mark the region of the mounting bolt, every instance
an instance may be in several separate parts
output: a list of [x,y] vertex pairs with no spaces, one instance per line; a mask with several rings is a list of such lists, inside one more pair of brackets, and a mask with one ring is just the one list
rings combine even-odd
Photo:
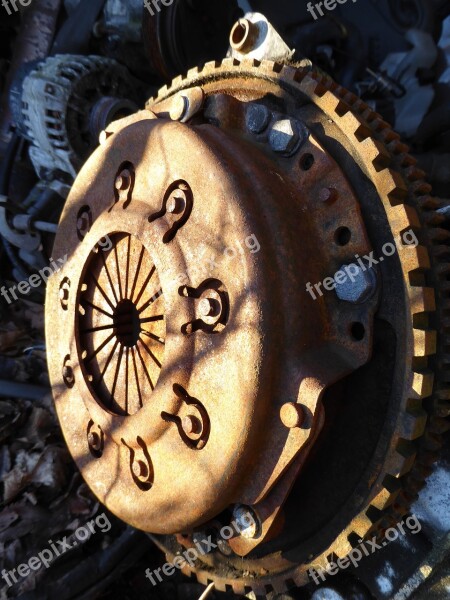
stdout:
[[288,118],[278,120],[272,127],[269,136],[270,145],[275,152],[286,156],[290,156],[298,150],[304,138],[300,134],[299,124],[293,119]]
[[184,95],[177,95],[173,100],[171,104],[169,113],[171,120],[176,121],[181,121],[187,114],[190,108],[190,102],[188,97]]
[[220,315],[221,311],[221,307],[219,301],[215,299],[211,298],[203,298],[199,303],[198,309],[199,313],[202,317],[216,317]]
[[233,553],[233,551],[230,546],[227,540],[225,540],[219,537],[216,541],[219,550],[223,555],[227,556],[231,556]]
[[337,200],[338,194],[337,190],[334,188],[324,188],[320,191],[319,196],[319,201],[324,204],[331,204],[335,202]]
[[335,290],[337,296],[340,300],[355,304],[367,301],[375,292],[377,285],[377,278],[376,274],[372,268],[367,268],[363,269],[359,264],[351,263],[353,264],[341,266],[340,272],[346,276],[342,283],[338,283],[338,279],[336,277],[336,286]]
[[266,130],[270,122],[271,118],[271,114],[269,110],[264,106],[259,104],[255,104],[251,103],[248,107],[246,113],[246,124],[248,131],[255,134],[259,134]]
[[100,445],[100,436],[95,432],[90,432],[88,435],[88,443],[91,448],[98,450]]
[[[183,213],[186,207],[186,200],[184,197],[180,197],[181,190],[177,190],[169,199],[167,202],[166,209],[169,214],[175,214],[175,215]],[[178,196],[174,194],[178,192]]]
[[130,188],[131,183],[132,179],[132,175],[128,169],[124,169],[117,177],[115,181],[115,188],[119,191],[124,191]]
[[145,481],[148,479],[149,475],[149,469],[147,463],[142,460],[136,460],[133,462],[132,469],[133,473],[137,479],[142,480],[140,481]]
[[70,281],[67,277],[62,280],[62,281],[60,285],[59,293],[60,303],[63,310],[67,310],[68,309],[70,294]]
[[241,536],[247,539],[253,539],[259,536],[261,528],[259,519],[253,509],[248,506],[242,505],[236,505],[233,510],[233,519]]
[[280,417],[282,422],[286,427],[291,429],[296,428],[301,426],[305,419],[305,414],[302,405],[298,404],[294,402],[288,402],[283,405],[280,410]]
[[202,423],[200,419],[193,415],[186,415],[182,420],[182,427],[185,433],[189,435],[196,435],[201,434],[202,430]]

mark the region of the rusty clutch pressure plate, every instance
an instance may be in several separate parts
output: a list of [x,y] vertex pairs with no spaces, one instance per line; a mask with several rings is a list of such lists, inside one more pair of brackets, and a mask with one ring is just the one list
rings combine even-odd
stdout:
[[[309,564],[325,562],[328,556],[345,556],[362,536],[380,532],[403,515],[426,474],[449,409],[444,355],[448,233],[443,201],[429,197],[430,189],[395,133],[360,100],[310,68],[296,68],[269,62],[228,60],[193,70],[163,90],[140,112],[113,123],[101,134],[101,144],[83,167],[71,191],[60,222],[53,257],[69,255],[66,265],[49,282],[46,310],[47,346],[56,408],[69,449],[90,488],[111,511],[126,522],[149,533],[170,558],[204,534],[213,535],[246,507],[255,524],[196,561],[194,569],[200,581],[214,581],[217,588],[264,594],[307,583]],[[361,274],[340,285],[315,286],[359,259]],[[363,268],[369,256],[381,257],[388,242],[395,252]],[[405,233],[413,234],[418,244],[407,244]]]

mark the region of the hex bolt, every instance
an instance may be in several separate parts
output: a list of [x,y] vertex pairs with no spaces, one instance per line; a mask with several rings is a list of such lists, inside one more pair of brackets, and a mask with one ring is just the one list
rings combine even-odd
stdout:
[[377,278],[376,274],[372,268],[362,268],[359,264],[351,263],[353,264],[341,266],[340,272],[346,274],[346,280],[339,284],[337,278],[335,291],[337,296],[340,300],[355,304],[364,302],[371,298],[375,291],[377,286]]
[[264,132],[267,128],[270,122],[271,118],[271,113],[265,106],[258,104],[251,103],[248,107],[246,113],[246,124],[248,131],[254,134],[259,134]]
[[135,477],[141,480],[145,480],[148,478],[149,474],[149,469],[147,463],[142,460],[136,460],[133,462],[132,469],[133,473]]
[[236,505],[233,510],[233,519],[241,536],[247,539],[253,539],[259,536],[261,528],[259,519],[253,509],[248,506],[242,505]]
[[288,118],[278,120],[272,127],[269,136],[269,141],[272,148],[275,152],[286,156],[290,156],[296,152],[299,148],[302,140],[298,123],[292,119]]
[[197,435],[201,433],[203,428],[202,423],[200,419],[193,415],[186,415],[182,420],[182,427],[186,434],[191,435]]
[[216,299],[210,298],[203,298],[199,303],[198,307],[199,313],[202,317],[216,317],[220,315],[221,309],[220,303]]
[[128,169],[124,169],[117,177],[115,181],[115,188],[119,191],[124,191],[130,188],[132,177],[130,172]]
[[302,405],[294,402],[287,402],[281,407],[280,412],[280,417],[282,422],[286,427],[290,429],[300,427],[303,423],[305,419],[305,413]]

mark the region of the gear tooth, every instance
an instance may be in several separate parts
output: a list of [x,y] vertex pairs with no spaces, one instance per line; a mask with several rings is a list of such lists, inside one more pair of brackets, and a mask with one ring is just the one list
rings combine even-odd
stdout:
[[171,87],[176,87],[180,86],[185,78],[183,75],[178,75],[172,82]]
[[310,581],[306,573],[304,572],[297,571],[294,575],[294,580],[296,588],[297,587],[302,587],[308,584]]
[[441,435],[428,432],[424,436],[423,441],[423,445],[424,449],[428,452],[435,452],[439,451],[442,445],[442,440]]
[[237,580],[232,580],[232,584],[233,592],[237,595],[239,595],[244,596],[247,592],[246,591],[246,587],[241,581]]
[[436,404],[436,415],[442,418],[446,418],[450,417],[450,402],[447,402],[441,401]]
[[440,435],[447,433],[450,429],[450,423],[447,419],[436,417],[432,417],[430,420],[429,430],[433,433]]
[[364,155],[371,161],[377,171],[383,170],[389,166],[391,159],[390,155],[385,146],[380,142],[370,137],[368,137],[360,143],[363,150]]
[[428,356],[432,355],[436,353],[437,340],[436,339],[436,331],[426,331],[417,329],[413,329],[414,347],[414,356]]
[[356,517],[352,523],[352,528],[357,535],[362,538],[372,529],[373,523],[366,513],[362,513]]
[[[434,229],[430,228],[429,235],[433,242],[439,244],[448,244],[450,240],[450,233],[446,230],[441,228],[435,227]],[[436,216],[436,220],[439,219],[440,216]]]
[[343,117],[340,113],[339,110],[336,111],[339,116],[342,116],[341,120],[343,124],[344,130],[350,132],[350,130],[359,142],[363,141],[370,136],[370,130],[368,126],[362,122],[362,120],[356,115],[351,112],[349,107],[346,105],[346,113]]
[[283,78],[290,81],[294,81],[294,78],[297,70],[291,66],[284,64],[283,67],[282,74]]
[[[432,191],[432,186],[426,182],[422,181],[418,181],[411,184],[411,189],[414,194],[419,197],[418,200],[422,204],[423,208],[428,209],[434,210],[439,207],[440,203],[437,199],[429,195]],[[420,198],[420,196],[425,196],[425,198]]]
[[[373,130],[380,134],[381,139],[388,145],[390,151],[392,151],[392,147],[390,145],[392,142],[399,143],[400,137],[397,133],[393,131],[389,125],[387,125],[381,118],[379,119],[382,123],[382,125],[376,122],[372,125],[374,125]],[[384,127],[385,124],[388,127]]]
[[411,307],[411,311],[414,316],[418,315],[422,315],[424,313],[434,312],[436,308],[435,292],[434,288],[417,287],[413,287],[410,289]]
[[[425,398],[431,395],[433,390],[434,377],[434,373],[432,371],[422,372],[423,373],[414,372],[413,376],[413,380],[412,387],[415,393],[421,398]],[[434,289],[433,292],[433,298],[434,296]]]
[[400,434],[404,439],[410,440],[414,440],[423,435],[427,421],[427,413],[422,408],[418,408],[414,409],[408,409],[404,415],[401,423]]
[[387,489],[384,489],[375,496],[371,502],[372,505],[379,510],[384,510],[394,501],[394,497],[392,495]]
[[330,552],[330,548],[326,553],[328,562],[330,562],[331,557],[335,555],[336,559],[343,558],[351,551],[352,547],[351,543],[350,543],[347,530],[344,530],[336,539],[333,543],[332,552]]
[[416,457],[416,452],[415,445],[410,441],[399,438],[394,453],[392,453],[387,462],[385,467],[386,473],[396,478],[400,477],[407,473],[411,469]]
[[[396,232],[401,232],[413,228],[420,229],[420,220],[417,211],[413,207],[406,205],[397,205],[390,208],[390,221],[391,229]],[[411,248],[411,244],[402,243],[401,247]]]
[[391,169],[385,169],[379,173],[376,179],[375,184],[379,193],[382,198],[387,197],[391,206],[392,207],[399,204],[403,204],[407,198],[408,192],[406,185],[401,175]]
[[430,261],[427,249],[424,246],[420,245],[415,247],[409,246],[400,246],[399,253],[405,262],[404,269],[410,273],[410,281],[411,285],[415,286],[414,277],[413,278],[414,272],[421,272],[430,269]]
[[[410,166],[409,168],[405,169],[405,173],[408,180],[412,182],[415,181],[422,181],[424,180],[426,176],[425,172],[418,168],[414,166]],[[405,147],[408,149],[405,151],[409,151],[408,147]]]
[[391,152],[394,156],[401,157],[401,163],[406,157],[401,155],[405,155],[409,152],[409,148],[407,145],[400,141],[400,137],[393,139],[388,143],[388,147]]
[[307,69],[297,69],[294,76],[294,80],[296,83],[301,84],[306,76],[310,73],[309,72]]

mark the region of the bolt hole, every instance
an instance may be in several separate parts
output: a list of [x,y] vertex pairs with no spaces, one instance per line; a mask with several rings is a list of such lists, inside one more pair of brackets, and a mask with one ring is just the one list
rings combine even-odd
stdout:
[[339,227],[335,233],[334,240],[335,238],[335,243],[339,245],[340,246],[345,246],[350,242],[351,238],[351,232],[349,228],[345,227]]
[[247,38],[249,34],[249,24],[245,21],[239,21],[235,26],[231,34],[231,44],[233,48],[238,49],[244,45]]
[[300,165],[303,170],[306,171],[310,170],[313,165],[315,161],[314,156],[310,153],[306,153],[301,157],[300,161]]
[[358,341],[362,341],[364,339],[365,335],[365,328],[363,324],[359,322],[356,322],[351,325],[350,330],[352,336],[354,340]]

